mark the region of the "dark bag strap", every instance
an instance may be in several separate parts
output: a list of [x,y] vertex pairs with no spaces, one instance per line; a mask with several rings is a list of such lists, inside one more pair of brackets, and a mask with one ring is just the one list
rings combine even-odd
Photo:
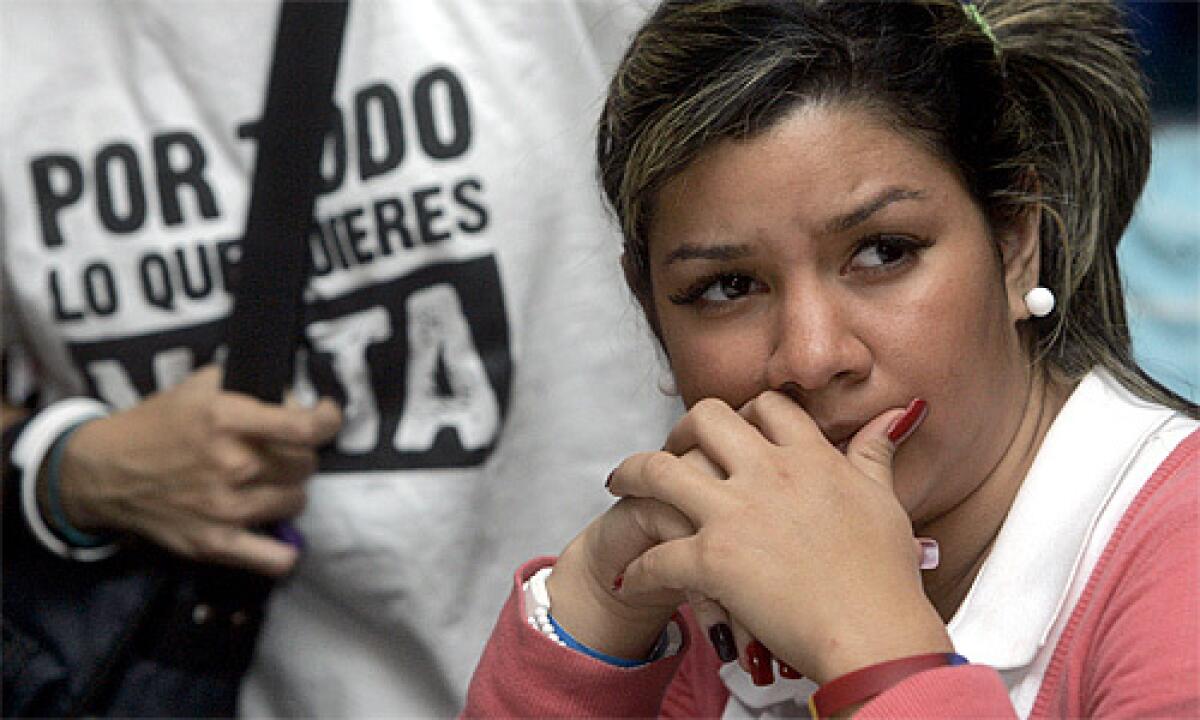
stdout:
[[302,295],[309,268],[308,236],[318,186],[322,149],[335,112],[332,100],[349,0],[285,0],[282,4],[264,108],[257,127],[257,152],[250,205],[242,241],[242,255],[232,289],[234,305],[225,330],[229,353],[225,366],[224,388],[279,403],[292,379],[295,352],[302,335]]
[[[284,0],[281,4],[273,56],[263,109],[256,127],[257,151],[249,207],[241,246],[243,252],[230,288],[235,302],[224,331],[228,350],[222,386],[270,402],[280,402],[293,377],[295,352],[302,340],[303,292],[309,269],[308,239],[320,177],[320,164],[325,138],[334,118],[333,93],[349,4],[348,0]],[[273,583],[251,572],[214,567],[199,570],[198,594],[205,600],[226,607],[259,608]],[[270,528],[280,538],[290,537],[287,523]]]
[[[324,140],[334,118],[333,93],[349,4],[348,0],[282,0],[264,106],[257,125],[257,153],[240,260],[230,288],[235,303],[225,329],[228,352],[223,387],[277,403],[292,380],[294,358],[302,326],[302,295],[309,268],[308,232],[312,221]],[[170,580],[155,605],[151,618],[134,639],[134,658],[144,672],[162,672],[162,696],[136,710],[161,714],[231,715],[241,678],[250,662],[272,581],[251,571],[183,561],[168,562]],[[125,710],[130,702],[141,703],[139,695],[119,686],[109,690],[113,703],[106,708]],[[190,617],[197,608],[209,608],[212,628],[195,627]],[[186,666],[183,683],[172,685]]]

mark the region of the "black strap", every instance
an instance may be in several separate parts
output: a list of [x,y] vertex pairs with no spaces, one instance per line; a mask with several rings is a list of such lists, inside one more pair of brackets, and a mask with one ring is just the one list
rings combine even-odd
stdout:
[[224,388],[278,403],[292,380],[295,352],[302,333],[303,290],[309,271],[308,237],[319,180],[320,161],[326,134],[335,115],[332,99],[349,0],[284,0],[281,5],[273,59],[264,107],[256,132],[258,143],[251,198],[242,244],[242,255],[232,287],[234,306],[225,328],[229,354],[225,365]]
[[[295,351],[301,340],[304,290],[309,270],[308,238],[319,181],[320,162],[325,137],[335,113],[332,99],[349,0],[282,0],[264,108],[257,127],[258,146],[250,203],[242,245],[243,250],[233,284],[234,307],[226,325],[227,356],[223,384],[226,389],[246,393],[268,402],[280,402],[293,377]],[[260,608],[271,588],[271,580],[252,571],[198,564],[190,574],[197,578],[197,593],[202,599],[232,611]],[[286,523],[267,529],[282,537]]]

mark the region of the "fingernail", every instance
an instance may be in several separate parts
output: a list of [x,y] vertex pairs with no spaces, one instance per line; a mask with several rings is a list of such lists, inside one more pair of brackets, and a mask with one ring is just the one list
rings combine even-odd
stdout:
[[737,659],[737,652],[731,628],[727,623],[718,623],[713,625],[709,629],[709,638],[716,651],[717,656],[724,663],[728,663]]
[[614,578],[611,589],[614,593],[620,591],[622,587],[624,578],[623,577],[623,572]]
[[800,673],[786,663],[780,661],[778,662],[779,668],[779,675],[784,678],[791,679],[799,679],[802,677]]
[[299,551],[303,551],[305,547],[305,539],[301,532],[290,523],[286,522],[279,522],[272,528],[272,533],[275,538],[293,547]]
[[754,640],[747,647],[746,651],[751,669],[751,679],[756,686],[764,686],[773,684],[775,678],[772,666],[772,657],[769,651],[758,641]]
[[931,538],[919,537],[917,540],[921,549],[920,570],[928,570],[937,568],[940,563],[940,549],[937,541]]
[[605,482],[605,488],[609,488],[613,479],[614,473],[615,475],[615,470],[609,473]]
[[928,407],[927,402],[920,398],[916,398],[910,402],[904,414],[895,420],[889,427],[886,435],[893,445],[899,445],[914,432],[926,415]]

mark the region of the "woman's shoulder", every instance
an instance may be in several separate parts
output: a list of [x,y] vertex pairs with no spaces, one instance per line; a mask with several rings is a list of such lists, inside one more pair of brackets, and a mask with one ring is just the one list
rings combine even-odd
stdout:
[[[1097,569],[1107,567],[1107,571],[1094,578],[1102,584],[1111,583],[1113,592],[1120,592],[1120,587],[1131,588],[1144,581],[1148,590],[1174,584],[1165,576],[1171,575],[1177,580],[1184,576],[1196,577],[1200,572],[1200,428],[1195,420],[1177,416],[1156,431],[1146,442],[1147,449],[1159,445],[1156,462],[1139,490],[1123,513],[1104,551]],[[1188,594],[1194,598],[1200,593],[1199,585]]]
[[1047,671],[1034,715],[1058,702],[1066,715],[1091,717],[1118,714],[1116,708],[1139,717],[1193,717],[1200,706],[1194,680],[1200,668],[1200,547],[1200,434],[1195,422],[1171,421],[1158,430],[1151,442],[1174,442],[1170,450],[1154,469],[1124,511],[1092,573],[1057,646]]
[[[1195,535],[1200,514],[1200,421],[1175,415],[1149,442],[1165,444],[1169,448],[1164,459],[1159,463],[1126,513],[1125,524],[1131,532],[1152,536],[1172,533],[1189,526]],[[1200,550],[1200,543],[1195,549]]]

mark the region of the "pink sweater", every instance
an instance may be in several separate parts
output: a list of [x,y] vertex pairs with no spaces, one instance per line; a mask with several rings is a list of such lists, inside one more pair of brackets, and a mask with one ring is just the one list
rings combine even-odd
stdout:
[[[1193,433],[1163,462],[1126,511],[1091,576],[1056,647],[1033,708],[1032,717],[1200,718],[1200,433]],[[543,558],[523,566],[470,684],[463,717],[720,717],[730,694],[718,676],[719,662],[689,614],[684,614],[685,646],[681,654],[634,669],[616,668],[552,643],[526,624],[521,582],[553,559]],[[1015,714],[1000,674],[987,666],[971,665],[930,670],[910,677],[863,706],[856,718],[926,717],[1009,717]]]

